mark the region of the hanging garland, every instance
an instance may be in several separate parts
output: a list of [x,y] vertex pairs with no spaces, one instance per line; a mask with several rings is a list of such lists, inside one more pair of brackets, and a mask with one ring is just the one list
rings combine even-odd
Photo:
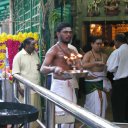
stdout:
[[[5,62],[4,62],[6,58],[6,46],[8,49],[8,58],[9,62],[10,70],[12,69],[12,64],[14,56],[17,54],[20,44],[27,38],[30,37],[35,38],[33,39],[38,41],[39,37],[38,33],[34,32],[36,33],[29,32],[29,33],[24,32],[26,33],[19,32],[17,35],[13,35],[9,34],[7,35],[6,33],[2,33],[0,36],[0,69],[3,69],[5,66]],[[36,50],[38,50],[38,44],[36,44],[35,47]]]
[[7,39],[6,45],[7,43],[8,53],[8,58],[10,69],[12,69],[12,65],[14,56],[17,54],[19,46],[20,46],[20,42],[19,41],[15,41],[10,39],[8,41]]
[[5,61],[6,55],[6,44],[5,43],[6,39],[6,35],[7,34],[3,33],[0,35],[0,69],[4,68],[5,64],[4,59]]

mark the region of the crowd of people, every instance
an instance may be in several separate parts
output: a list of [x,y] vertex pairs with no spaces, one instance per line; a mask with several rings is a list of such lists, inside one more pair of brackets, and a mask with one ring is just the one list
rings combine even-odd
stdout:
[[[106,113],[107,103],[107,98],[106,93],[111,91],[111,96],[112,100],[112,104],[113,122],[128,122],[128,80],[128,73],[127,69],[128,61],[127,57],[128,53],[128,47],[127,40],[126,36],[122,33],[118,33],[115,37],[114,44],[116,48],[112,53],[107,54],[103,49],[103,45],[104,41],[102,37],[96,36],[91,37],[90,41],[91,49],[87,52],[83,54],[83,58],[75,58],[75,68],[82,71],[84,70],[88,70],[88,74],[84,78],[84,82],[83,86],[85,91],[84,92],[85,98],[84,107],[91,112],[95,114],[104,118]],[[70,59],[71,55],[76,56],[78,55],[79,50],[78,50],[70,44],[72,40],[73,34],[72,29],[70,24],[63,22],[58,25],[56,29],[57,41],[47,52],[40,68],[39,64],[41,64],[37,55],[34,50],[34,46],[35,42],[33,38],[29,38],[24,41],[22,50],[15,56],[13,63],[13,67],[12,74],[19,74],[34,83],[40,85],[40,72],[44,75],[51,74],[50,83],[51,84],[49,88],[51,91],[68,100],[73,102],[73,103],[77,104],[78,91],[79,85],[78,86],[79,80],[75,77],[68,77],[64,75],[64,71],[72,70],[73,69],[72,65],[74,65],[74,60]],[[40,110],[41,107],[40,102],[40,98],[33,90],[30,94],[31,94],[31,104],[35,106]],[[55,110],[57,115],[63,115],[67,114],[65,111],[58,107],[57,106]],[[74,128],[74,123],[69,124],[61,124],[61,128]],[[19,92],[23,98],[23,90],[22,85],[19,85]],[[107,75],[108,73],[113,74],[113,78],[111,80]],[[35,125],[34,128],[38,128]]]

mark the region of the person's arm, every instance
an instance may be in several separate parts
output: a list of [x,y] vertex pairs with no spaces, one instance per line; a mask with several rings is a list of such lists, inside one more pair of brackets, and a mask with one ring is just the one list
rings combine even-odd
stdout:
[[19,81],[16,80],[17,88],[21,96],[24,97],[24,89],[21,88]]
[[90,62],[90,53],[86,53],[83,58],[82,62],[83,68],[87,69],[91,68],[95,66],[102,66],[104,64],[100,62]]
[[119,58],[118,51],[116,50],[113,52],[112,52],[107,61],[107,71],[112,72],[112,73],[116,72],[119,64]]
[[41,67],[40,72],[46,75],[50,73],[55,73],[58,74],[56,73],[60,74],[64,71],[63,70],[62,68],[57,66],[53,66],[53,62],[56,56],[57,52],[55,49],[51,49],[53,50],[50,50],[46,53],[45,58]]
[[54,66],[49,66],[52,65],[52,62],[54,58],[54,54],[53,53],[48,51],[45,56],[45,58],[42,65],[40,69],[40,72],[44,74],[48,74],[54,72],[54,71],[56,67]]

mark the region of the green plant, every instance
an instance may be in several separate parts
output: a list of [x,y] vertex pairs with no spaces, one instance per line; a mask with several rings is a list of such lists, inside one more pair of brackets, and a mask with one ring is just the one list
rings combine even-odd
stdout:
[[123,1],[126,5],[126,8],[128,8],[128,0],[122,0],[122,3]]
[[55,29],[58,23],[61,22],[61,15],[64,15],[63,16],[63,21],[69,21],[69,23],[71,19],[69,18],[71,17],[70,14],[70,4],[69,6],[68,4],[64,6],[63,10],[63,14],[62,14],[61,9],[60,7],[55,9],[52,10],[54,11],[49,12],[48,18],[48,22],[51,36],[51,42],[54,42],[54,36],[55,32],[54,34],[55,30]]
[[87,7],[87,11],[88,15],[93,15],[91,16],[98,15],[100,14],[99,8],[99,4],[101,3],[101,0],[95,0],[93,1],[88,3]]

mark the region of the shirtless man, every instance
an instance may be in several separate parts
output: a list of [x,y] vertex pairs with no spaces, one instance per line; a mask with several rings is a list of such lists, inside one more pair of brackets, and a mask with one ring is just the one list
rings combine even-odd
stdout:
[[106,99],[106,95],[104,91],[103,90],[103,78],[105,82],[106,81],[105,78],[106,74],[105,73],[105,64],[107,60],[107,55],[101,52],[102,46],[102,38],[100,37],[92,37],[91,45],[92,49],[84,55],[82,62],[85,69],[89,70],[89,74],[88,75],[85,79],[85,86],[86,94],[85,107],[89,109],[90,111],[99,116],[105,117],[105,111],[107,103]]
[[[72,70],[72,61],[69,60],[64,58],[64,56],[70,57],[70,56],[72,52],[75,56],[77,53],[73,50],[68,48],[68,44],[69,44],[72,38],[72,31],[71,26],[67,23],[60,23],[57,27],[57,33],[58,41],[55,45],[50,48],[46,54],[45,59],[41,67],[40,71],[44,74],[53,73],[53,77],[51,87],[51,91],[52,91],[57,94],[75,103],[76,103],[76,98],[75,91],[72,84],[72,79],[67,77],[63,74],[63,72],[68,70]],[[63,110],[57,107],[56,108],[56,113],[60,115],[64,115],[65,113]],[[63,128],[72,128],[75,126],[72,124],[64,124],[60,126]],[[80,65],[78,61],[77,62],[76,60],[76,65],[79,69]]]

